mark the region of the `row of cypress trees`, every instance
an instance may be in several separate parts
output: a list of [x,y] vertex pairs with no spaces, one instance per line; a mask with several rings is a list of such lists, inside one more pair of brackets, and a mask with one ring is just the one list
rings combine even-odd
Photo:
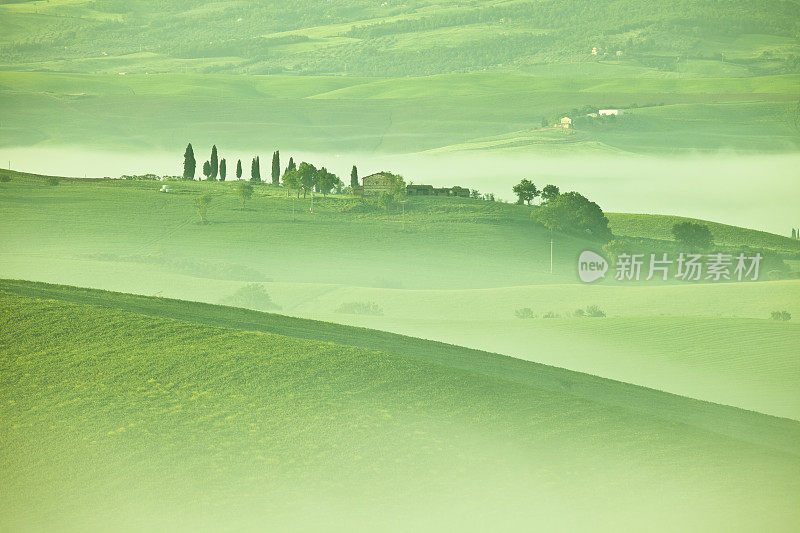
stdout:
[[[202,173],[208,181],[225,181],[227,176],[227,164],[226,159],[219,159],[216,145],[212,146],[210,159],[203,163]],[[191,143],[189,143],[184,154],[183,175],[183,179],[194,180],[195,178],[197,164],[193,148]],[[271,177],[273,185],[278,185],[281,175],[279,151],[274,151],[272,160]],[[261,175],[260,159],[258,155],[252,158],[251,167],[251,176],[250,180],[256,182],[262,182]],[[241,159],[238,159],[236,167],[236,180],[241,179],[243,172]],[[291,157],[288,165],[292,167],[295,165]]]
[[[227,164],[225,159],[218,159],[217,146],[213,144],[210,159],[204,162],[202,172],[208,181],[225,181],[227,173]],[[184,154],[183,173],[183,179],[194,180],[196,173],[196,161],[192,144],[189,143]],[[275,151],[272,158],[271,175],[272,185],[279,185],[281,176],[280,157],[279,151]],[[252,160],[250,182],[262,182],[259,156],[255,156]],[[354,164],[351,171],[351,187],[359,186],[358,170]],[[236,179],[242,179],[242,163],[240,158],[236,166]],[[290,157],[288,164],[284,173],[297,168],[294,160]]]

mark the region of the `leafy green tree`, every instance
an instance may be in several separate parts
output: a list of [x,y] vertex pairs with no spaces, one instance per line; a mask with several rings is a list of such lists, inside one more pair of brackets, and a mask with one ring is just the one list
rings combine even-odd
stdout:
[[594,240],[599,242],[606,243],[612,239],[612,233],[608,226],[608,220],[598,205],[576,192],[568,192],[560,195],[533,213],[532,217],[537,221],[552,230],[576,235]]
[[514,193],[518,198],[518,203],[521,204],[526,203],[529,205],[540,193],[537,187],[529,179],[523,179],[519,184],[515,185],[512,189]]
[[251,183],[247,181],[237,181],[236,185],[236,189],[237,195],[240,200],[242,205],[243,210],[247,201],[252,198],[253,193],[254,189]]
[[351,174],[350,176],[351,182],[350,186],[354,188],[359,186],[359,182],[357,166],[355,165],[354,164],[351,170]]
[[195,205],[197,212],[201,219],[201,223],[205,224],[208,223],[207,212],[208,214],[208,209],[212,201],[213,197],[208,191],[195,199]]
[[280,175],[281,174],[280,169],[280,158],[279,151],[275,151],[273,155],[272,161],[271,176],[273,185],[279,185]]
[[543,117],[541,120],[541,127],[544,128],[548,127],[549,125],[549,123],[546,117]]
[[219,166],[217,149],[216,145],[213,145],[210,160],[211,175],[210,179],[215,180],[217,179]]
[[203,174],[206,178],[206,180],[210,180],[211,178],[211,166],[208,160],[203,165]]
[[297,169],[299,176],[300,187],[303,192],[303,198],[305,198],[308,192],[312,192],[317,184],[318,172],[315,166],[309,163],[301,162]]
[[672,229],[672,233],[676,241],[688,248],[686,252],[707,250],[713,246],[713,237],[707,225],[687,221],[673,225]]
[[243,174],[242,167],[241,159],[240,158],[237,162],[236,171],[236,176],[237,180],[240,180]]
[[259,157],[257,156],[252,159],[251,165],[251,182],[261,182],[260,163]]
[[543,203],[547,203],[553,200],[560,195],[560,191],[558,187],[550,184],[544,187],[541,192],[541,196]]
[[295,169],[291,169],[286,171],[283,176],[283,184],[287,191],[287,196],[289,196],[291,190],[296,190],[299,198],[300,186],[300,179],[298,171]]
[[335,174],[328,172],[326,168],[322,167],[318,172],[318,180],[317,178],[318,189],[325,196],[342,183],[340,179]]
[[220,181],[225,181],[226,179],[226,175],[227,171],[226,166],[226,158],[225,160],[224,158],[220,160],[219,165],[219,173]]
[[191,142],[187,146],[184,156],[183,174],[183,178],[188,180],[189,179],[193,180],[195,176],[196,168],[196,162]]

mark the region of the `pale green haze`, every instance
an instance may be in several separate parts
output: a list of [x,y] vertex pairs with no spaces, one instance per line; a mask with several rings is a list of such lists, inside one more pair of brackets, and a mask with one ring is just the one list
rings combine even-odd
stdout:
[[[290,1],[0,0],[0,531],[27,533],[186,532],[466,532],[796,532],[800,517],[800,0],[304,0]],[[760,259],[757,277],[681,280],[685,257]],[[640,280],[614,279],[631,254],[644,258]],[[646,280],[651,259],[674,259],[661,276]],[[259,168],[261,181],[235,182],[238,161],[245,181]]]

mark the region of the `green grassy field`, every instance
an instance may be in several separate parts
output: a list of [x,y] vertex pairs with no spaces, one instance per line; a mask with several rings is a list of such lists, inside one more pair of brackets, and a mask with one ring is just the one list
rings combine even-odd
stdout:
[[[0,531],[309,531],[617,531],[790,532],[800,523],[800,324],[800,241],[786,237],[798,226],[792,200],[800,151],[800,0],[608,0],[406,0],[198,1],[176,0],[0,0],[0,167],[0,259]],[[194,145],[199,171],[212,143],[227,160],[228,178],[258,154],[265,179],[271,152],[325,166],[345,180],[356,163],[362,177],[380,170],[400,172],[408,182],[467,187],[498,199],[413,197],[390,206],[344,194],[306,198],[278,186],[261,184],[244,204],[233,182],[171,181],[165,195],[158,180],[110,179],[123,174],[179,174],[187,141]],[[675,279],[629,282],[613,279],[618,254],[695,252],[672,239],[672,225],[686,220],[708,225],[715,243],[707,253],[763,255],[757,281],[686,282]],[[542,207],[502,202],[521,178],[580,192],[607,210],[613,240],[605,249],[587,233],[553,233],[537,222]],[[588,249],[612,260],[605,280],[580,282],[577,258]],[[619,109],[619,117],[597,117],[599,109]],[[207,216],[197,205],[210,197]]]
[[[560,152],[566,146],[592,152],[618,151],[648,153],[733,150],[745,152],[796,152],[798,139],[793,102],[800,98],[797,75],[720,79],[556,79],[521,74],[489,73],[375,80],[349,77],[200,75],[196,74],[89,74],[0,72],[0,108],[5,117],[0,126],[0,146],[62,146],[77,145],[120,150],[180,150],[189,139],[197,145],[222,143],[242,149],[260,149],[264,146],[290,146],[318,152],[379,152],[402,153],[431,150],[444,151],[485,149]],[[550,125],[565,114],[579,119],[587,112],[577,108],[629,107],[641,105],[614,123],[583,118],[570,137],[552,128],[530,134],[524,132],[540,128],[543,117]]]
[[[565,149],[589,152],[797,152],[800,46],[796,2],[736,0],[723,6],[704,0],[658,5],[642,0],[587,5],[578,1],[451,2],[376,3],[365,0],[248,3],[120,2],[113,0],[51,0],[0,3],[0,146],[77,145],[115,150],[179,150],[189,139],[199,145],[216,143],[247,149],[281,145],[309,151],[399,153],[472,150],[560,153]],[[554,129],[538,132],[543,120],[551,125],[566,114],[576,120],[576,134],[566,139]],[[624,108],[629,113],[614,125],[584,117],[599,108]]]
[[269,527],[297,530],[405,530],[410,523],[418,530],[526,529],[533,523],[552,529],[641,527],[653,530],[700,529],[712,531],[790,530],[798,517],[794,503],[798,493],[797,423],[491,354],[377,332],[201,304],[16,282],[2,282],[2,378],[0,390],[3,449],[20,452],[2,455],[1,480],[10,490],[0,506],[3,526],[10,529],[75,531],[156,529],[247,530]]
[[[215,303],[225,303],[396,332],[501,353],[716,402],[792,418],[800,418],[795,350],[800,333],[795,324],[768,321],[771,312],[784,310],[799,316],[800,284],[797,280],[693,284],[670,282],[580,284],[575,273],[577,255],[592,243],[559,235],[554,274],[548,274],[549,234],[531,222],[529,207],[472,200],[415,198],[406,205],[405,230],[397,210],[387,213],[353,198],[318,199],[314,216],[307,212],[308,200],[286,198],[285,191],[264,186],[243,211],[228,183],[175,183],[173,195],[157,194],[159,183],[112,180],[64,180],[52,187],[47,179],[13,174],[11,182],[0,183],[4,218],[0,276]],[[768,233],[709,223],[724,249],[762,249],[795,258],[800,243]],[[677,218],[612,213],[611,226],[620,240],[646,238],[649,246],[674,247],[667,230]],[[218,194],[210,210],[211,224],[199,225],[192,200],[204,190]],[[597,320],[572,318],[573,311],[591,305],[599,306],[609,317]],[[341,307],[354,304],[375,304],[380,316],[342,313]],[[552,312],[559,318],[519,320],[514,311],[528,307],[539,317]],[[265,303],[247,287],[256,282],[271,298]],[[242,290],[246,296],[231,300]]]

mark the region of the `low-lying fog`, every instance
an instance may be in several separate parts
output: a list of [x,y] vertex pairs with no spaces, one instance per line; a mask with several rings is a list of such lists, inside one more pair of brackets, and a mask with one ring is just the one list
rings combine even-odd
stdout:
[[[540,187],[552,182],[564,191],[576,190],[598,203],[605,211],[673,214],[706,219],[788,235],[793,227],[800,226],[798,203],[800,196],[800,154],[768,155],[739,155],[733,154],[666,156],[603,155],[556,156],[528,154],[465,153],[446,155],[318,154],[281,150],[281,164],[284,168],[290,156],[324,166],[336,173],[348,184],[351,166],[358,165],[360,177],[383,169],[402,173],[408,182],[442,185],[459,185],[493,193],[500,198],[513,201],[511,187],[522,178],[529,178]],[[172,152],[124,153],[96,151],[78,147],[48,148],[0,148],[0,162],[16,170],[55,175],[95,177],[150,173],[176,175],[182,172],[183,147]],[[235,161],[241,157],[245,176],[249,178],[250,160],[255,154],[260,156],[263,179],[270,174],[271,151],[254,154],[227,150],[220,145],[220,158],[227,158],[229,179],[235,173]],[[199,175],[202,162],[210,156],[210,147],[194,146]]]

